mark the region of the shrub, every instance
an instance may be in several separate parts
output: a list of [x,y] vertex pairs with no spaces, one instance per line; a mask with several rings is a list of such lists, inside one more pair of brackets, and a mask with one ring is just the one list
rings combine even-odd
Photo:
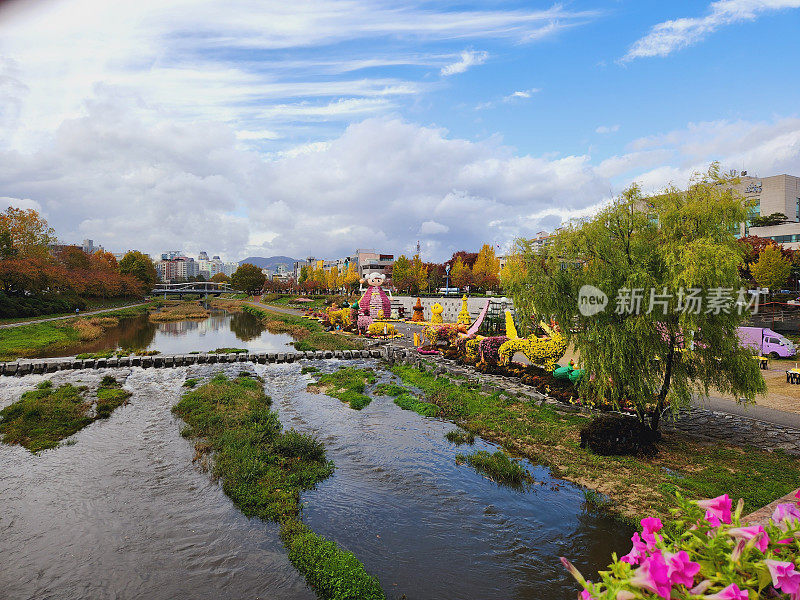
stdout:
[[317,461],[322,462],[325,458],[325,449],[323,443],[311,435],[301,433],[292,428],[276,437],[273,444],[277,452],[285,457],[294,458],[299,458],[308,461]]
[[445,434],[445,438],[449,441],[457,445],[461,445],[466,444],[470,445],[474,444],[475,438],[474,434],[469,431],[455,430],[451,430]]
[[455,457],[458,464],[465,462],[471,466],[477,471],[486,475],[497,483],[514,486],[520,486],[532,480],[529,472],[516,461],[512,460],[503,452],[499,450],[493,453],[486,451],[478,451],[470,455],[459,454]]
[[606,456],[613,455],[627,455],[654,454],[657,450],[655,444],[657,440],[652,430],[643,426],[636,418],[617,415],[600,415],[580,430],[581,447],[590,449],[597,454]]

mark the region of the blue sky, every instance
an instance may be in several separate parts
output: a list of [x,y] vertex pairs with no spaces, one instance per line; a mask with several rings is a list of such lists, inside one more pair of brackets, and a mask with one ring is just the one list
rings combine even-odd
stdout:
[[361,246],[408,253],[420,239],[425,257],[439,260],[455,250],[490,242],[506,247],[515,239],[589,213],[635,180],[651,191],[685,181],[712,161],[763,175],[800,172],[797,58],[800,0],[733,0],[674,2],[643,0],[551,2],[397,2],[309,0],[293,3],[247,0],[147,0],[115,6],[97,0],[17,0],[0,7],[0,203],[39,208],[66,242],[90,237],[116,252],[135,247],[153,253],[169,248],[220,253],[230,259],[273,254],[336,256]]

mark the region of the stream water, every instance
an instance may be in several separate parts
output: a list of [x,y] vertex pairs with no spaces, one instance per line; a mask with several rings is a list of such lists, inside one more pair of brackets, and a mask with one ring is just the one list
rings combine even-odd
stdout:
[[[271,598],[287,600],[316,597],[288,561],[273,524],[244,518],[207,474],[192,463],[193,444],[180,437],[181,423],[170,414],[186,377],[206,378],[223,370],[234,376],[242,368],[260,373],[284,425],[319,436],[337,467],[334,475],[304,495],[303,519],[317,532],[355,553],[379,579],[389,598],[436,600],[564,599],[576,596],[575,586],[557,559],[568,555],[587,575],[608,564],[611,552],[627,552],[631,531],[601,512],[586,509],[580,487],[552,478],[546,469],[527,464],[537,482],[524,492],[500,486],[455,461],[455,453],[494,448],[479,440],[474,447],[456,447],[443,437],[454,425],[397,408],[390,398],[379,397],[359,412],[333,398],[305,391],[311,376],[301,375],[299,364],[265,365],[235,364],[154,370],[138,368],[56,373],[47,377],[57,385],[65,382],[96,387],[104,374],[114,374],[133,394],[128,405],[77,433],[67,445],[34,456],[22,447],[0,445],[0,556],[0,598],[145,598],[152,600],[183,598]],[[45,377],[32,375],[21,378],[0,378],[0,407],[7,406]],[[325,370],[339,368],[338,360],[313,363]]]
[[58,350],[43,350],[36,358],[72,355],[120,349],[157,350],[164,354],[214,350],[218,348],[245,348],[253,352],[285,352],[294,339],[287,334],[275,334],[268,332],[258,318],[246,313],[232,313],[222,310],[212,310],[209,318],[198,320],[156,323],[149,320],[147,315],[121,318],[117,326],[105,330],[100,338],[80,343]]

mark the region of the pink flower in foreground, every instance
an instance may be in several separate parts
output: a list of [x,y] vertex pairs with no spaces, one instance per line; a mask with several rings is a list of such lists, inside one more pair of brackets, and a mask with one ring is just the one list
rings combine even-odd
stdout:
[[752,526],[735,528],[729,529],[726,533],[731,536],[738,539],[743,539],[748,541],[754,538],[758,538],[755,545],[762,553],[766,552],[769,544],[769,538],[763,526],[759,525],[757,526]]
[[663,526],[661,520],[655,517],[648,517],[641,520],[641,525],[643,530],[641,537],[645,540],[648,549],[652,550],[655,546],[656,541],[654,534],[660,531]]
[[798,489],[795,493],[794,495],[797,500],[798,505],[800,505],[800,489]]
[[580,600],[594,600],[594,597],[585,589],[581,591],[580,596],[579,595]]
[[772,518],[773,522],[777,525],[781,525],[785,529],[784,521],[789,521],[800,520],[800,509],[796,506],[790,503],[783,503],[778,505],[773,513]]
[[728,495],[725,494],[712,499],[697,501],[698,506],[706,510],[705,516],[705,520],[715,527],[717,527],[722,523],[727,524],[731,524],[731,501]]
[[667,565],[662,555],[660,550],[656,550],[653,554],[642,561],[641,565],[635,572],[630,582],[632,586],[652,592],[667,600],[671,599],[671,584],[669,580]]
[[648,547],[642,540],[638,532],[633,534],[632,538],[633,546],[631,551],[625,556],[621,558],[621,562],[626,562],[632,565],[638,565],[646,555]]
[[800,593],[800,574],[796,571],[793,563],[789,562],[771,560],[767,559],[765,562],[769,570],[772,580],[773,586],[777,589],[788,594],[796,594]]
[[747,590],[742,590],[735,584],[731,584],[719,592],[709,596],[703,596],[703,600],[749,600],[749,596]]
[[688,555],[685,551],[681,551],[676,554],[666,553],[667,574],[672,585],[683,585],[689,588],[694,584],[694,576],[699,572],[701,567],[698,563],[691,562]]

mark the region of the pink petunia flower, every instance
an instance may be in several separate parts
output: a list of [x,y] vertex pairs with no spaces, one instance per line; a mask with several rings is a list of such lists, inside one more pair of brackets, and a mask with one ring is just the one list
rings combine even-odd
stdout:
[[646,543],[642,542],[641,538],[638,532],[633,534],[632,538],[633,546],[629,553],[621,558],[621,562],[626,562],[632,565],[638,565],[647,554],[648,547]]
[[793,563],[768,559],[764,561],[769,570],[772,580],[773,586],[777,589],[785,593],[794,595],[800,593],[800,573],[797,572]]
[[749,596],[747,590],[741,590],[736,584],[732,584],[715,594],[707,596],[703,596],[703,600],[749,600]]
[[651,550],[655,547],[656,540],[654,534],[658,532],[662,529],[663,525],[660,519],[655,517],[648,517],[641,520],[641,525],[643,530],[641,536],[645,541],[648,549]]
[[668,553],[664,554],[667,566],[667,574],[672,585],[683,585],[689,588],[694,584],[694,577],[700,570],[700,565],[689,560],[688,554],[684,551],[681,551],[676,554]]
[[762,553],[766,552],[769,545],[769,538],[763,526],[759,525],[755,526],[742,527],[729,529],[726,533],[731,536],[738,539],[743,539],[748,541],[752,539],[757,538],[755,545]]
[[786,530],[786,525],[785,520],[791,522],[795,520],[800,520],[800,508],[790,503],[782,503],[777,506],[772,515],[772,519],[775,524],[781,526],[782,529]]
[[728,495],[725,494],[712,499],[697,501],[698,506],[706,510],[704,519],[716,528],[722,523],[727,524],[731,524],[731,501]]
[[580,596],[580,600],[594,600],[594,597],[585,589],[581,591]]
[[660,550],[656,550],[650,556],[645,558],[630,580],[630,584],[635,587],[649,591],[656,594],[662,598],[670,600],[672,586],[669,579],[668,572],[668,567]]

